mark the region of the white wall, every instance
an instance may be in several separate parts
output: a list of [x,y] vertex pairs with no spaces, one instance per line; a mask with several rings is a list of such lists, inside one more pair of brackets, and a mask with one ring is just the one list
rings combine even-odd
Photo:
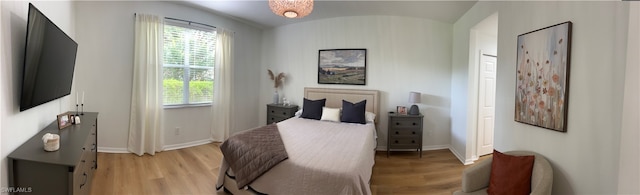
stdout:
[[[619,148],[622,108],[628,19],[628,4],[623,2],[479,2],[460,21],[468,22],[479,18],[483,18],[496,9],[499,13],[497,100],[496,111],[495,148],[500,151],[525,150],[537,152],[547,157],[554,168],[553,194],[616,194],[618,187],[618,169],[620,153]],[[515,49],[517,35],[566,21],[573,21],[571,70],[570,79],[568,129],[567,133],[562,133],[514,122],[514,90],[516,53]],[[454,47],[467,44],[465,32],[466,25],[455,23],[454,28]],[[454,75],[464,73],[464,63],[456,64],[454,59]],[[462,48],[454,50],[454,57],[468,55]],[[464,129],[453,129],[454,134],[464,136]],[[466,140],[454,143],[464,149]]]
[[[167,2],[129,2],[125,1],[103,2],[79,1],[76,5],[77,12],[76,16],[79,47],[78,62],[84,65],[76,70],[76,74],[79,81],[77,85],[80,91],[86,91],[85,110],[100,112],[100,127],[98,139],[99,151],[109,151],[113,152],[126,151],[127,144],[130,112],[133,66],[133,51],[134,13],[145,13],[199,22],[229,29],[235,32],[235,65],[234,84],[236,88],[233,96],[237,101],[232,107],[234,114],[232,118],[232,132],[258,126],[258,115],[255,110],[258,106],[259,77],[258,75],[260,58],[261,30],[230,19],[212,14],[208,12],[179,4]],[[210,137],[211,117],[210,107],[197,107],[193,108],[165,109],[165,143],[168,148],[177,148],[194,144],[206,142]],[[181,127],[180,135],[175,135],[175,127]]]
[[[419,106],[424,118],[424,149],[448,148],[450,138],[450,87],[451,41],[452,25],[425,19],[388,16],[358,16],[333,18],[288,25],[265,31],[263,35],[263,58],[260,76],[261,85],[260,110],[260,124],[266,124],[266,104],[271,103],[274,91],[272,81],[267,78],[267,68],[277,72],[284,72],[287,76],[283,88],[279,90],[281,95],[302,107],[303,91],[304,87],[347,88],[358,89],[375,89],[381,91],[380,113],[378,127],[378,145],[380,149],[386,149],[388,111],[395,111],[396,106],[409,106],[408,95],[410,91],[422,92],[422,102]],[[339,48],[367,48],[367,77],[365,86],[347,85],[317,85],[318,49],[337,49]]]
[[[0,156],[4,157],[2,150],[2,116],[0,113]],[[1,18],[5,17],[3,14],[4,10],[2,7],[3,3],[0,3],[0,28],[4,27],[4,20]],[[4,85],[3,84],[3,76],[5,75],[0,73],[0,89],[3,89]],[[5,34],[3,30],[0,30],[0,40],[2,40],[2,43],[4,43],[4,38],[3,34]],[[4,160],[0,160],[0,171],[4,171],[2,167],[4,167]],[[4,94],[4,93],[0,93],[0,104],[4,104],[3,98]],[[4,186],[2,182],[7,179],[2,179],[5,177],[0,175],[0,186]],[[2,70],[1,67],[3,67],[5,63],[3,60],[0,60],[0,70]],[[0,46],[0,53],[5,50],[4,46]],[[4,57],[0,57],[0,59],[4,59]],[[5,44],[1,44],[0,45],[4,45]]]
[[623,108],[620,147],[618,190],[618,194],[640,194],[640,186],[637,184],[640,183],[640,35],[640,2],[630,2],[629,22],[626,69]]
[[[69,96],[20,112],[19,107],[23,60],[26,32],[28,7],[29,2],[23,1],[2,1],[0,4],[1,13],[0,60],[0,120],[4,121],[1,125],[1,156],[2,160],[1,173],[2,187],[7,187],[8,175],[6,164],[6,157],[16,148],[22,144],[46,126],[53,122],[58,114],[62,113],[71,109],[70,100]],[[52,2],[43,2],[37,1],[32,3],[59,27],[66,33],[77,41],[75,27],[74,15],[75,11],[72,3],[64,1]],[[74,78],[75,83],[78,78]]]

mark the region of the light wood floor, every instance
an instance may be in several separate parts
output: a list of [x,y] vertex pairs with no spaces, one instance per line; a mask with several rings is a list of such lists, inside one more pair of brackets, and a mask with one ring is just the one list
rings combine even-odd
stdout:
[[[94,176],[91,187],[91,195],[106,194],[216,194],[215,186],[222,155],[217,144],[207,144],[195,147],[158,153],[154,156],[146,155],[140,157],[133,154],[120,154],[98,153],[99,164]],[[466,167],[448,150],[424,151],[421,160],[416,152],[392,152],[390,158],[386,158],[386,152],[376,152],[375,164],[371,181],[372,194],[450,194],[454,191],[460,189],[462,170]]]

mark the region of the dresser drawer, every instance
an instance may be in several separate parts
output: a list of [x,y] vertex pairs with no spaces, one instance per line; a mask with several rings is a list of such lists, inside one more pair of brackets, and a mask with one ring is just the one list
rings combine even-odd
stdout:
[[391,128],[409,128],[420,129],[422,126],[422,120],[419,118],[403,118],[396,117],[392,118],[389,124]]
[[286,118],[293,116],[295,113],[295,111],[292,111],[292,109],[283,108],[279,107],[268,107],[267,114],[271,116],[277,117],[281,117]]
[[280,122],[289,118],[289,117],[272,116],[269,116],[268,114],[267,119],[267,124],[271,124]]
[[89,186],[91,182],[90,163],[88,158],[88,155],[83,155],[83,157],[79,163],[75,166],[72,178],[72,185],[73,183],[72,190],[73,194],[88,194],[88,192]]
[[391,138],[390,143],[390,149],[416,149],[419,145],[420,139],[416,138],[415,139],[409,138]]
[[421,133],[420,129],[408,128],[398,128],[394,129],[391,129],[389,133],[390,133],[389,137],[408,137],[406,136],[415,137],[419,137]]

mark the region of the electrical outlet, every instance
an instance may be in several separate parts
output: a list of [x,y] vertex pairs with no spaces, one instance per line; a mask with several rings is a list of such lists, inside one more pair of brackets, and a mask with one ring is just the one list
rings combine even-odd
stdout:
[[175,130],[175,135],[180,135],[180,130],[181,128],[180,127],[176,127]]

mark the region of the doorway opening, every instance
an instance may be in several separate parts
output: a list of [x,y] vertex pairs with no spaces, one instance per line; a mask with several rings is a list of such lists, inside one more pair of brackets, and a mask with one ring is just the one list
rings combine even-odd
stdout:
[[468,144],[472,146],[472,159],[475,160],[484,155],[491,154],[493,149],[495,114],[495,102],[497,70],[497,63],[498,17],[498,13],[494,13],[483,20],[471,28],[470,51],[474,55],[472,65],[474,70],[472,81],[474,82],[473,86],[474,96],[474,104],[470,105],[472,107],[473,119],[474,122],[470,125],[474,130],[471,132],[473,137]]

